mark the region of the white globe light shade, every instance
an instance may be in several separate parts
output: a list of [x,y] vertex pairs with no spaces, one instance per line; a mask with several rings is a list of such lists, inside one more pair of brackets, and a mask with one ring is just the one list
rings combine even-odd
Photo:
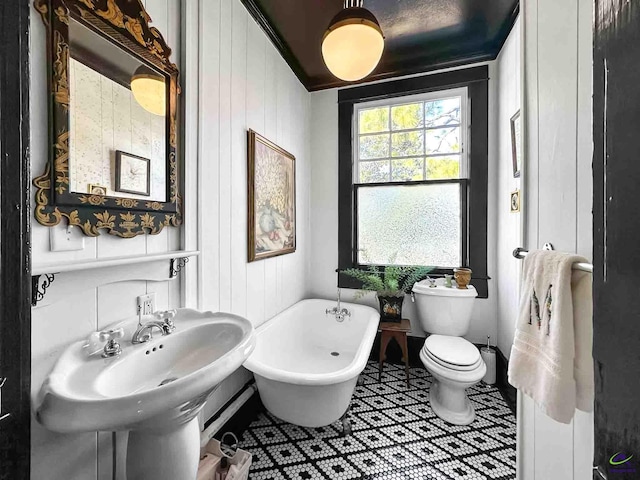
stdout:
[[152,114],[160,116],[165,116],[166,112],[166,91],[164,78],[146,67],[140,66],[131,78],[130,86],[134,97],[140,106]]
[[[380,28],[372,14],[363,8],[352,8],[343,10],[343,12],[355,11],[348,18],[338,19],[341,13],[333,20],[323,39],[322,48],[322,53],[324,61],[331,73],[340,79],[347,81],[357,81],[369,75],[379,63],[384,49],[384,38]],[[358,17],[358,11],[366,11],[374,20]]]

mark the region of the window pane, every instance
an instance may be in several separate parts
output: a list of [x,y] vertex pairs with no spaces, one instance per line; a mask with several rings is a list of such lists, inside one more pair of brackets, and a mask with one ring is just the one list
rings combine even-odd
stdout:
[[382,135],[376,135],[360,136],[360,144],[359,146],[360,152],[359,159],[372,159],[389,157],[389,134],[384,134]]
[[382,107],[373,109],[361,110],[359,113],[359,134],[370,133],[374,133],[388,131],[389,127],[389,107]]
[[392,129],[395,130],[419,128],[423,126],[423,103],[414,103],[416,104],[411,104],[395,106],[391,108],[392,124]]
[[444,267],[458,267],[461,263],[461,219],[460,184],[437,184],[433,185],[363,187],[358,189],[358,259],[360,264],[387,264],[395,257],[395,264],[414,265],[430,265]]
[[425,141],[427,154],[436,154],[457,153],[461,151],[460,144],[460,127],[453,127],[449,128],[445,128],[432,130],[426,130],[426,136]]
[[390,178],[390,168],[388,159],[381,161],[368,161],[359,163],[359,171],[360,183],[388,182]]
[[452,156],[430,157],[426,158],[426,176],[428,180],[447,179],[455,179],[460,178],[460,155],[450,155]]
[[461,97],[455,97],[453,98],[445,99],[428,102],[425,103],[425,126],[429,127],[440,126],[451,124],[460,124]]
[[391,135],[392,143],[392,156],[395,157],[407,156],[422,155],[424,151],[424,130],[416,131],[398,133],[394,133]]
[[411,159],[392,160],[392,181],[409,181],[424,180],[424,164],[422,158],[409,158]]

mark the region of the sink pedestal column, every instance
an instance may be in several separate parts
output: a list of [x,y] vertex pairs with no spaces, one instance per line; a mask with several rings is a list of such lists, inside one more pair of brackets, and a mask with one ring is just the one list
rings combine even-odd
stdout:
[[200,431],[197,417],[186,423],[170,429],[146,430],[130,430],[128,442],[126,468],[128,480],[196,480],[200,451]]

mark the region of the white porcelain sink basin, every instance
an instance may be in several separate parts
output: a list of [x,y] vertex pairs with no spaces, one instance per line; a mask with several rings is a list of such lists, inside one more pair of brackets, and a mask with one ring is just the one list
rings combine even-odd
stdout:
[[[133,324],[119,341],[122,347],[122,355],[104,359],[101,351],[88,356],[86,342],[77,342],[66,349],[43,384],[36,402],[36,418],[47,428],[61,432],[132,430],[129,440],[127,467],[129,478],[195,478],[195,472],[191,475],[194,458],[196,470],[199,453],[199,429],[196,417],[209,395],[221,381],[241,366],[253,349],[255,342],[252,324],[247,320],[236,315],[180,309],[174,320],[176,329],[172,334],[162,336],[156,329],[152,341],[135,345],[131,343],[132,332],[138,324]],[[189,471],[173,468],[177,462],[171,457],[177,454],[181,457],[188,457]],[[145,464],[140,472],[132,472],[139,464]],[[129,465],[133,455],[136,465]],[[168,451],[162,452],[164,442]],[[196,450],[187,454],[184,449]],[[148,464],[157,463],[156,468]]]

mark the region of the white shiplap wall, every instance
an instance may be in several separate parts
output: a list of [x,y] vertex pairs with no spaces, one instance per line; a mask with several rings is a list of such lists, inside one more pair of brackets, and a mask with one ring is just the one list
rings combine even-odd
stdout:
[[498,106],[497,125],[498,139],[498,166],[497,170],[498,184],[496,213],[497,217],[497,316],[497,346],[508,359],[514,334],[517,314],[519,290],[519,280],[521,261],[515,259],[512,255],[513,250],[523,244],[522,235],[522,221],[523,213],[510,213],[510,192],[521,188],[521,177],[513,178],[511,127],[510,120],[517,111],[521,109],[521,20],[518,18],[496,61]]
[[[256,327],[304,297],[307,292],[305,281],[309,251],[309,203],[310,181],[309,156],[309,95],[259,27],[238,0],[222,0],[214,2],[200,0],[197,15],[199,19],[199,104],[200,206],[203,211],[201,219],[201,309],[227,311],[247,317]],[[250,128],[267,137],[296,157],[297,222],[297,252],[247,264],[247,199],[246,188],[247,166],[246,156],[247,132]],[[205,418],[225,403],[250,376],[240,372],[223,383],[205,408]]]
[[[526,109],[526,196],[524,205],[526,212],[526,239],[528,248],[541,248],[545,242],[552,242],[556,250],[574,252],[592,259],[592,181],[591,172],[592,150],[592,2],[588,0],[524,0],[523,13],[524,104]],[[593,446],[593,415],[577,411],[572,424],[562,425],[545,416],[528,397],[519,394],[518,425],[518,448],[519,480],[583,480],[591,478]]]
[[[205,1],[145,0],[145,4],[155,26],[162,32],[173,51],[173,61],[182,66],[181,79],[185,104],[184,122],[185,176],[185,226],[180,229],[165,229],[160,235],[124,240],[105,235],[85,239],[85,249],[77,252],[51,252],[49,248],[49,230],[33,221],[33,265],[106,258],[125,255],[136,256],[185,248],[202,250],[200,261],[190,261],[181,280],[169,283],[121,282],[71,294],[62,301],[33,311],[32,346],[32,390],[35,395],[60,353],[71,343],[118,320],[135,316],[135,296],[154,291],[157,295],[157,308],[198,307],[202,309],[227,311],[246,316],[257,326],[304,296],[308,249],[309,209],[308,127],[309,95],[238,0]],[[297,159],[298,251],[294,254],[247,265],[246,236],[246,128],[253,128],[293,153]],[[112,478],[110,433],[70,435],[55,434],[41,427],[34,420],[32,434],[32,478],[55,480],[106,480]],[[32,176],[40,175],[47,159],[47,131],[45,30],[37,12],[33,9],[31,39]],[[240,388],[250,376],[241,370],[221,385],[206,407],[205,418],[214,412]],[[124,479],[124,454],[126,434],[118,434],[119,465],[117,478]]]

